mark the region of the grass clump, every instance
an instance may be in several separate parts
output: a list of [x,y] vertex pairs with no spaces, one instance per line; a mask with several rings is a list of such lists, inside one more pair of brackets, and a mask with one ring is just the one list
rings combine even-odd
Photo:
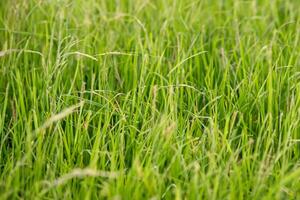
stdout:
[[300,45],[300,23],[299,16],[300,1],[284,0],[225,0],[116,0],[112,1],[84,0],[1,0],[0,8],[0,199],[7,199],[300,199],[300,193],[300,111],[299,59]]

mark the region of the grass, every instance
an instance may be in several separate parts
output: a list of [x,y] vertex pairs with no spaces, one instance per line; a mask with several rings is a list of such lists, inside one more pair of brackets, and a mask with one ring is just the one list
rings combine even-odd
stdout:
[[0,5],[0,199],[206,199],[300,199],[300,1],[294,0],[94,0],[1,0]]

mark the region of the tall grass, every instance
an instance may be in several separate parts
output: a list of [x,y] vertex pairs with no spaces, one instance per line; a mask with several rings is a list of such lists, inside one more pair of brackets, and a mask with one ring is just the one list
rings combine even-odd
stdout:
[[112,0],[1,0],[0,5],[0,199],[300,199],[300,194],[300,51],[300,1],[284,0]]

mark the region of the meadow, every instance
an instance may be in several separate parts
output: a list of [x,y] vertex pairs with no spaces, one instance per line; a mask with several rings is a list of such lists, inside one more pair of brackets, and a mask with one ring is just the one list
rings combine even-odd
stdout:
[[0,0],[0,199],[113,199],[117,200],[146,199],[208,199],[212,200],[227,199],[300,199],[300,1],[296,0]]

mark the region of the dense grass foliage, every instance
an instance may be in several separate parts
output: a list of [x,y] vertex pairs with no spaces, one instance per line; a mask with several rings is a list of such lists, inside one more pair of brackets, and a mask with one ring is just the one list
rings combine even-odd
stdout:
[[71,0],[0,0],[0,199],[206,199],[300,199],[300,1],[294,0]]

